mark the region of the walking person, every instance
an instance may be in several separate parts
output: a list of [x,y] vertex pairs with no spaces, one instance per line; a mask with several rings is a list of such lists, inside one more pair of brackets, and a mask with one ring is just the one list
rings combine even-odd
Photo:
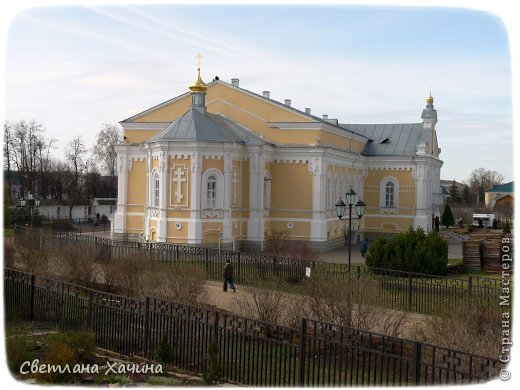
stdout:
[[233,292],[236,292],[236,289],[234,285],[233,276],[233,267],[231,264],[230,259],[227,259],[224,268],[223,275],[224,279],[223,290],[225,292],[227,292],[227,287],[228,281]]
[[368,243],[366,238],[364,238],[361,243],[360,249],[362,257],[364,258],[365,257],[368,250]]

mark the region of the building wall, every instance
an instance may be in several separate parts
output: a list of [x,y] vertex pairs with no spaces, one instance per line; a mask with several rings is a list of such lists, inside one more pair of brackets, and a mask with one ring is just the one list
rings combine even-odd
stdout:
[[[367,177],[365,181],[365,200],[366,206],[364,222],[364,228],[367,232],[374,231],[378,231],[386,233],[395,233],[408,230],[409,227],[414,225],[415,191],[415,180],[413,174],[412,167],[397,170],[389,169],[369,169]],[[388,178],[393,178],[398,182],[399,186],[397,207],[390,209],[386,209],[382,203],[384,196],[382,182]]]
[[[272,231],[290,231],[292,239],[311,240],[314,246],[324,248],[343,243],[349,216],[340,221],[335,214],[335,204],[351,186],[366,205],[365,217],[358,221],[354,207],[352,230],[388,234],[407,230],[409,226],[424,225],[432,211],[423,205],[431,200],[435,169],[423,161],[421,192],[418,196],[417,163],[407,158],[398,159],[363,156],[364,138],[314,120],[285,106],[267,100],[218,81],[208,88],[206,99],[208,112],[222,114],[241,124],[276,145],[246,145],[202,143],[187,146],[183,143],[144,144],[145,151],[138,145],[119,148],[126,174],[119,176],[126,193],[117,200],[121,208],[116,215],[116,232],[143,233],[145,237],[178,243],[229,245],[237,242],[262,246],[262,240]],[[191,95],[185,94],[124,122],[126,145],[142,143],[187,111],[191,103]],[[215,210],[204,209],[207,187],[203,179],[212,169],[219,173],[222,204]],[[152,177],[147,181],[147,169],[150,173],[156,170],[161,173],[161,190],[167,201],[160,207],[151,207],[151,199]],[[397,195],[398,203],[391,209],[381,204],[384,195],[381,183],[389,177],[398,184]],[[417,204],[423,193],[426,197],[420,208],[420,222],[417,213]],[[194,161],[196,153],[200,154],[200,167]]]

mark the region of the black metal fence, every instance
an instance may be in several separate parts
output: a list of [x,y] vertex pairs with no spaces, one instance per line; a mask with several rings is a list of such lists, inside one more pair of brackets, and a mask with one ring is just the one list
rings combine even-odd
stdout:
[[285,327],[208,309],[147,297],[140,299],[106,293],[71,284],[4,268],[4,296],[6,320],[36,321],[65,330],[93,330],[97,346],[129,356],[135,355],[152,358],[164,337],[174,350],[174,366],[186,371],[200,374],[206,371],[208,363],[208,350],[211,344],[216,345],[221,377],[225,380],[252,386],[336,386],[366,385],[379,386],[480,383],[495,378],[504,365],[497,360],[432,345],[303,318],[299,329]]
[[132,241],[118,241],[91,235],[82,235],[65,232],[55,232],[18,226],[15,231],[46,236],[46,240],[54,240],[60,247],[77,244],[83,242],[96,244],[96,260],[134,256],[170,263],[195,265],[204,270],[206,280],[222,280],[222,272],[225,262],[229,259],[234,266],[234,278],[236,283],[244,285],[254,284],[260,279],[279,278],[293,284],[299,284],[306,280],[306,272],[310,272],[310,277],[321,279],[342,278],[351,282],[358,302],[400,310],[431,314],[449,307],[467,302],[470,297],[485,305],[495,306],[499,300],[502,286],[500,279],[496,279],[470,275],[462,278],[445,277],[393,270],[370,268],[363,265],[354,265],[350,274],[347,265],[266,255],[262,253],[249,253],[163,243],[143,243]]

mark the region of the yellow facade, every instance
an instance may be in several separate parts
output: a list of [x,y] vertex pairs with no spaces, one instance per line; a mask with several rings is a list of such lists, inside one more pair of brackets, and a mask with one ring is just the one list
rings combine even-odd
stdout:
[[[116,220],[116,233],[138,234],[148,240],[201,245],[229,245],[244,242],[262,242],[271,231],[289,231],[292,239],[316,242],[324,245],[345,235],[347,221],[336,218],[334,205],[351,186],[366,205],[364,219],[353,221],[353,229],[362,232],[396,233],[418,225],[417,209],[421,209],[423,224],[429,212],[420,205],[418,193],[427,187],[421,180],[417,161],[389,156],[387,160],[379,158],[375,160],[364,152],[373,140],[328,121],[321,121],[300,111],[221,81],[210,83],[207,89],[184,94],[123,121],[125,141],[117,150],[122,162],[130,160],[120,178],[121,203],[124,207]],[[217,141],[207,139],[217,133],[205,133],[205,128],[198,128],[199,133],[190,133],[192,127],[184,127],[184,133],[171,133],[171,139],[164,138],[167,131],[181,127],[177,120],[191,111],[194,119],[204,117],[220,125],[222,118],[237,125],[227,140]],[[387,180],[392,186],[392,207],[385,207],[386,185]],[[234,140],[241,131],[252,135],[243,142]],[[205,105],[197,107],[196,98]],[[436,141],[434,129],[431,138]],[[440,167],[438,158],[434,163]]]

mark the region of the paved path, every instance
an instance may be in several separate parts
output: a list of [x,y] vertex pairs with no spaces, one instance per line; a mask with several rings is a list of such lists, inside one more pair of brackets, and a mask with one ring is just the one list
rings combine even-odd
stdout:
[[[324,253],[319,253],[317,254],[320,261],[334,263],[348,263],[348,246],[342,246],[331,251]],[[448,242],[448,259],[462,259],[462,241],[455,241],[453,242]],[[365,264],[365,259],[361,256],[359,244],[352,246],[351,251],[351,264]]]

